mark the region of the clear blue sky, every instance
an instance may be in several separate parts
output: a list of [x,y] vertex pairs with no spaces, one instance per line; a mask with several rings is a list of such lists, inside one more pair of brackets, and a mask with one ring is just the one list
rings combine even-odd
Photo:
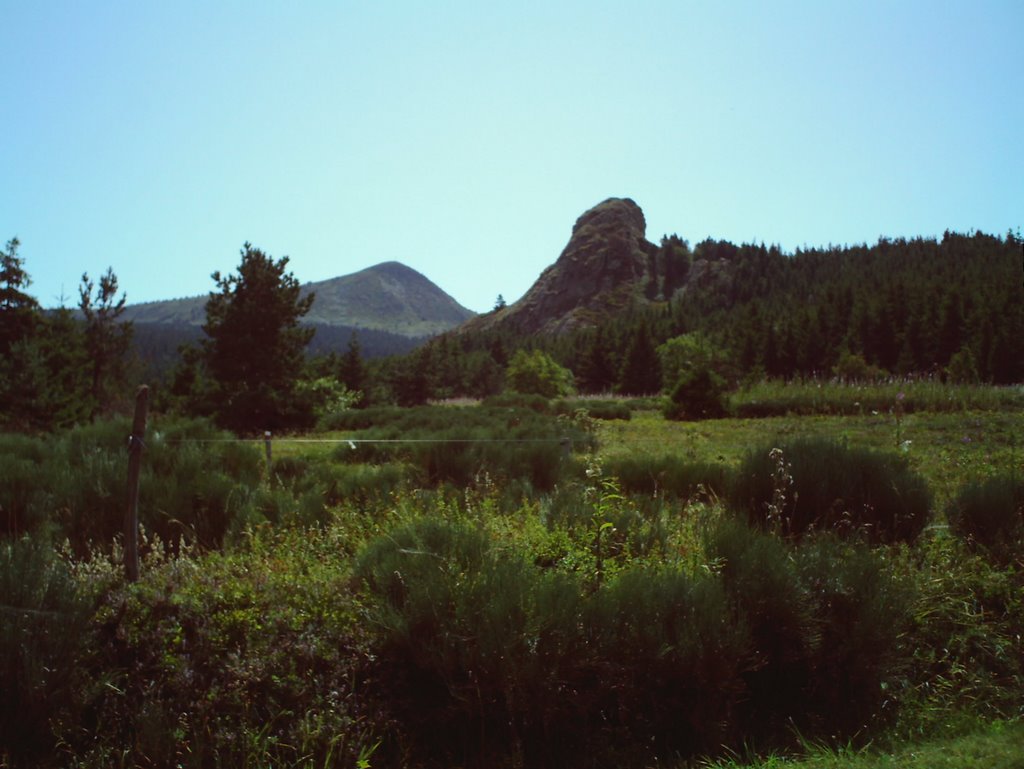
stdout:
[[1002,2],[600,2],[190,2],[81,2],[0,0],[4,45],[0,76],[0,241],[18,235],[35,297],[52,307],[62,293],[75,305],[79,277],[113,268],[131,302],[204,294],[213,288],[210,272],[235,270],[244,240],[282,257],[302,282],[347,274],[383,261],[398,260],[420,271],[472,310],[489,311],[499,293],[512,302],[559,256],[578,214],[609,196],[631,196],[645,211],[651,241],[674,232],[695,244],[706,237],[780,244],[784,250],[976,229],[1000,235],[1024,225],[1024,1]]

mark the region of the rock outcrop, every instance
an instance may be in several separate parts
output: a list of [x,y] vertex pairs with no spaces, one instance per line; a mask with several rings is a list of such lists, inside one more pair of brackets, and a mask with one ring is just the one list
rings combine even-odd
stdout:
[[577,219],[568,243],[555,263],[546,269],[521,299],[501,310],[477,318],[462,326],[464,330],[484,330],[492,328],[510,328],[519,333],[555,334],[596,323],[642,299],[643,291],[657,247],[645,239],[646,222],[641,208],[629,198],[610,198],[590,209]]

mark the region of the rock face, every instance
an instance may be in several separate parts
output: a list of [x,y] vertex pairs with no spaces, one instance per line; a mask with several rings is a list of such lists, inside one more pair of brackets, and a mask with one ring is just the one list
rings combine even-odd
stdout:
[[555,263],[546,269],[522,298],[506,308],[471,321],[462,328],[477,330],[500,327],[512,328],[521,333],[556,334],[583,326],[592,325],[611,314],[626,308],[641,297],[657,247],[645,238],[646,222],[641,208],[629,198],[610,198],[590,209],[577,219],[568,243]]

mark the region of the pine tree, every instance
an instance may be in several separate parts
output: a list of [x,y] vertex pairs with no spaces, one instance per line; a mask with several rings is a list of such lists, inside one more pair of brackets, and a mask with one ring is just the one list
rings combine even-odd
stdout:
[[32,283],[24,267],[24,260],[18,257],[17,252],[20,243],[17,238],[12,238],[0,254],[0,355],[8,356],[14,344],[30,337],[39,319],[40,310],[37,301],[23,290]]
[[212,399],[218,421],[228,428],[245,431],[302,426],[312,415],[298,412],[290,400],[301,373],[305,349],[316,330],[298,325],[299,321],[309,310],[314,300],[313,294],[301,297],[299,282],[287,271],[288,256],[275,260],[247,242],[243,247],[237,275],[223,276],[217,271],[212,276],[218,287],[206,303],[206,320],[203,329],[207,336],[203,343],[203,359],[214,386]]
[[84,318],[85,345],[90,363],[92,413],[93,417],[110,406],[112,396],[111,387],[123,380],[132,340],[132,324],[118,320],[125,310],[126,294],[117,299],[118,282],[113,270],[109,268],[101,278],[97,289],[87,275],[83,274],[79,289],[80,299],[80,309]]
[[353,330],[345,354],[341,357],[338,367],[338,377],[349,391],[362,393],[363,397],[359,400],[361,405],[366,405],[367,400],[366,396],[368,381],[368,373],[363,358],[357,334]]
[[607,338],[603,329],[598,327],[584,353],[580,362],[578,378],[580,388],[583,392],[598,393],[610,391],[616,382],[616,370]]
[[634,331],[625,353],[616,389],[620,393],[630,395],[649,395],[658,393],[661,388],[661,379],[660,364],[649,328],[646,323],[639,323]]

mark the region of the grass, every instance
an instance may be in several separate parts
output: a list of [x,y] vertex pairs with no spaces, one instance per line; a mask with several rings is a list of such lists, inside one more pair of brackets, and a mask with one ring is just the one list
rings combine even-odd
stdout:
[[635,411],[630,421],[601,422],[596,426],[601,457],[678,455],[690,461],[720,462],[736,468],[751,448],[769,442],[808,438],[828,438],[846,442],[852,446],[898,451],[906,456],[909,466],[927,479],[935,496],[935,509],[943,509],[965,483],[1016,470],[1024,478],[1024,433],[1024,410],[991,412],[985,411],[905,414],[898,422],[893,414],[786,416],[753,419],[735,418],[697,422],[670,422],[653,412]]
[[872,412],[887,413],[899,408],[905,413],[954,413],[979,410],[990,411],[1020,410],[1024,405],[1024,388],[1019,386],[995,387],[984,385],[953,385],[930,380],[894,381],[870,384],[847,384],[831,381],[784,382],[771,380],[760,382],[733,394],[730,399],[731,409],[740,417],[791,416],[808,416],[818,414],[849,415],[864,415]]
[[1024,721],[1011,722],[996,722],[971,734],[919,744],[906,745],[893,752],[877,752],[869,748],[858,750],[808,747],[808,755],[798,758],[775,756],[748,763],[734,760],[716,761],[703,764],[704,769],[813,769],[1021,769],[1024,765]]

